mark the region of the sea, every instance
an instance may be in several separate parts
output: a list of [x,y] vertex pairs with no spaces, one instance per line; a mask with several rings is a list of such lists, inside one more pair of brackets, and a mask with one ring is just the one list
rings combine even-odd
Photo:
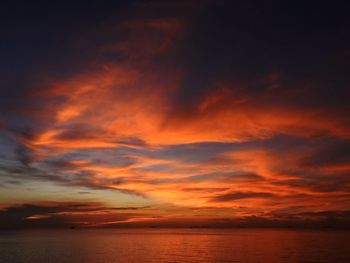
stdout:
[[8,263],[73,262],[103,263],[114,262],[126,263],[131,262],[139,263],[158,262],[182,262],[187,263],[208,262],[266,263],[264,262],[279,263],[287,262],[294,263],[319,263],[323,262],[338,263],[350,263],[350,230],[263,229],[161,229],[151,228],[149,229],[75,229],[53,230],[34,230],[0,231],[0,262]]

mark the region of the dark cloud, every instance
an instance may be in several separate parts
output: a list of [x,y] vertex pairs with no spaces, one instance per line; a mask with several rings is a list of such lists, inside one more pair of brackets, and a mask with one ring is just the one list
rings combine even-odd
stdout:
[[99,138],[99,134],[103,134],[102,130],[99,130],[93,127],[85,125],[71,125],[73,126],[69,127],[62,132],[55,136],[58,140],[59,139],[66,141],[82,140],[91,139],[95,139]]
[[252,173],[248,173],[236,171],[228,172],[224,171],[226,172],[216,172],[204,174],[194,175],[183,179],[183,181],[189,181],[187,182],[195,181],[193,182],[199,181],[214,180],[220,182],[228,182],[232,183],[237,182],[255,182],[259,181],[264,180],[264,178],[256,174]]
[[[80,214],[82,214],[85,219],[91,218],[90,212],[123,211],[130,211],[141,210],[150,208],[149,206],[137,207],[106,207],[99,203],[85,203],[63,202],[64,203],[56,202],[51,203],[41,204],[25,204],[6,207],[0,210],[0,229],[29,228],[67,228],[73,226],[79,226]],[[127,219],[133,215],[125,213],[121,215],[115,214],[111,217],[117,221]],[[93,219],[90,223],[94,224]],[[74,216],[75,212],[77,216]]]
[[229,190],[229,188],[212,187],[187,187],[182,189],[183,191],[198,192],[210,193],[221,192]]
[[76,168],[79,166],[70,160],[56,159],[54,160],[47,160],[46,163],[54,168],[61,169],[67,169]]
[[28,148],[22,145],[18,145],[18,146],[15,150],[15,152],[17,156],[18,160],[22,165],[27,166],[31,163],[33,159],[32,155],[32,151]]
[[350,140],[333,140],[330,142],[326,142],[315,148],[313,153],[309,156],[304,158],[301,162],[301,164],[310,167],[314,167],[337,166],[346,165],[350,163]]
[[257,198],[262,199],[269,198],[273,198],[277,197],[277,196],[271,193],[265,192],[232,192],[234,193],[230,193],[219,195],[211,199],[210,202],[228,202],[243,199]]
[[114,207],[110,209],[112,210],[139,210],[151,208],[151,206],[144,206],[142,207]]
[[[8,207],[0,210],[0,229],[27,228],[52,228],[69,227],[69,221],[61,215],[57,215],[57,213],[67,211],[87,211],[95,208],[87,206],[86,204],[60,204],[46,205],[23,204],[23,205]],[[40,219],[27,219],[32,216],[44,216]]]
[[[78,170],[77,172],[69,173],[64,173],[64,169],[73,168],[77,168],[77,166],[68,162],[59,162],[52,165],[58,170],[52,170],[48,171],[35,168],[29,166],[19,167],[15,167],[15,168],[7,166],[0,167],[0,169],[5,173],[0,173],[0,179],[4,178],[6,179],[10,178],[15,179],[21,182],[36,181],[51,182],[60,185],[68,187],[83,187],[88,189],[101,190],[111,190],[127,194],[142,197],[146,197],[143,193],[130,189],[126,189],[115,187],[111,187],[110,184],[118,185],[115,178],[109,179],[111,180],[97,181],[93,180],[93,176],[95,175],[95,172],[87,170]],[[63,171],[58,171],[63,169]]]
[[310,172],[305,171],[306,174],[297,179],[281,180],[272,183],[276,185],[281,185],[288,186],[292,188],[301,189],[308,189],[317,192],[325,193],[329,192],[349,192],[350,181],[349,178],[349,173],[335,174],[328,174],[327,176],[323,176],[318,173]]
[[329,218],[327,219],[333,218],[337,218],[348,219],[346,220],[350,221],[350,211],[348,210],[346,211],[329,211],[311,212],[306,212],[300,213],[297,215],[303,216],[318,217]]
[[235,150],[246,149],[254,146],[254,142],[242,143],[232,143],[210,142],[205,142],[203,143],[193,143],[185,144],[167,145],[161,148],[157,151],[150,151],[140,152],[143,154],[152,157],[165,159],[172,160],[170,159],[180,160],[186,163],[198,163],[210,161],[213,157],[221,154],[231,150]]
[[248,216],[240,218],[226,218],[218,219],[204,226],[207,227],[263,227],[272,228],[270,227],[279,228],[277,227],[286,228],[337,228],[341,229],[343,228],[348,229],[350,226],[350,218],[347,211],[324,211],[319,214],[324,214],[328,216],[319,216],[318,213],[309,212],[305,213],[308,215],[297,215],[289,214],[281,217],[277,215],[273,217],[267,216]]
[[143,147],[147,145],[145,141],[139,138],[135,137],[129,137],[119,140],[117,140],[117,143],[120,144],[127,146],[141,146]]

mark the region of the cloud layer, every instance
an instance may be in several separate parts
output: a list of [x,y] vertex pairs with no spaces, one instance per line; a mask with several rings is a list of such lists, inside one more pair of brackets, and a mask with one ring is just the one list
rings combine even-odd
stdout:
[[[308,220],[322,226],[329,224],[343,226],[349,224],[350,194],[350,136],[348,79],[346,72],[348,53],[344,43],[346,34],[342,13],[325,27],[322,13],[335,11],[324,8],[306,15],[292,6],[235,5],[231,3],[165,2],[140,2],[115,7],[113,15],[104,10],[93,24],[85,24],[73,30],[64,47],[52,46],[62,53],[62,57],[51,57],[46,54],[38,54],[38,65],[30,65],[28,57],[24,69],[18,72],[22,81],[9,77],[3,79],[4,93],[0,119],[0,186],[3,190],[0,216],[7,222],[1,227],[35,226],[35,222],[46,222],[47,226],[65,226],[69,225],[108,226],[124,223],[156,222],[165,225],[243,225],[307,225]],[[294,18],[303,19],[304,23],[291,24]],[[312,8],[305,4],[304,11]],[[287,10],[290,16],[283,16]]]

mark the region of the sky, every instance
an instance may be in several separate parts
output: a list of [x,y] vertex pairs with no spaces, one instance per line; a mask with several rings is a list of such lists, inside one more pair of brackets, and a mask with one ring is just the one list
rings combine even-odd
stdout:
[[350,48],[349,5],[342,1],[200,1],[139,0],[135,1],[105,1],[67,2],[5,1],[1,8],[0,89],[0,228],[85,227],[265,227],[350,227]]

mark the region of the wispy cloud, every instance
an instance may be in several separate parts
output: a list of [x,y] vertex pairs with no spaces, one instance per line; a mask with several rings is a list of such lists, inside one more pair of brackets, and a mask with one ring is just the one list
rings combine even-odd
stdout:
[[[156,1],[135,3],[125,7],[123,17],[110,17],[73,35],[68,49],[72,62],[56,58],[58,67],[35,67],[37,78],[26,77],[27,84],[17,80],[12,91],[6,91],[7,100],[1,99],[0,130],[0,187],[15,189],[23,194],[23,205],[11,206],[18,197],[7,192],[1,216],[12,225],[27,225],[44,220],[48,225],[66,225],[76,221],[84,225],[106,226],[153,221],[166,222],[193,221],[197,216],[193,211],[198,209],[199,216],[205,218],[201,224],[212,224],[216,219],[230,225],[240,222],[268,225],[276,219],[302,221],[307,218],[318,218],[329,213],[346,219],[350,201],[350,159],[349,155],[350,125],[348,118],[350,110],[347,100],[349,79],[342,74],[343,65],[333,55],[337,48],[331,49],[320,44],[321,53],[305,44],[308,54],[298,48],[299,43],[266,18],[272,15],[257,15],[267,26],[252,25],[260,29],[259,34],[252,34],[244,25],[252,23],[251,19],[226,11],[233,8],[229,3],[218,5],[209,1],[200,6],[196,1],[174,3]],[[57,191],[56,187],[65,187],[67,200],[71,192],[78,193],[71,201],[85,202],[89,205],[53,204],[39,205],[28,197],[28,185],[33,188],[42,183],[50,186],[46,190],[37,186],[37,192]],[[149,208],[143,204],[135,206],[140,198],[158,207],[155,211],[135,213]],[[266,28],[270,28],[288,44],[276,47],[276,40]],[[308,34],[299,36],[301,42],[313,43]],[[112,202],[125,202],[125,206],[112,208]],[[212,7],[220,15],[206,15]],[[340,36],[335,31],[333,38],[339,41]],[[101,204],[91,202],[97,196]]]

